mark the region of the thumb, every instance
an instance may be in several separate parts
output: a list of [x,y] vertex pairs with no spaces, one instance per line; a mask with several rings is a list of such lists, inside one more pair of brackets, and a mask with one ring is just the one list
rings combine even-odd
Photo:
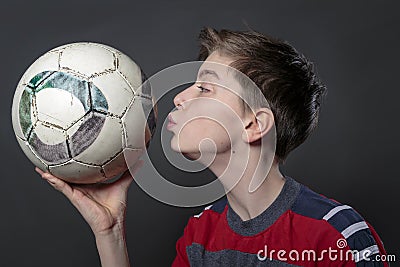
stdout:
[[64,194],[72,203],[73,201],[73,190],[69,184],[62,180],[57,177],[54,176],[48,172],[44,172],[38,168],[36,167],[35,169],[42,177],[44,179],[52,186],[57,190]]

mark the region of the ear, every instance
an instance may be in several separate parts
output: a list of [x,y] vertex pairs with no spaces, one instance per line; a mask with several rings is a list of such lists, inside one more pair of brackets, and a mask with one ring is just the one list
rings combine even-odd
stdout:
[[272,128],[274,124],[274,118],[273,114],[271,110],[267,108],[261,108],[256,111],[256,113],[250,112],[247,116],[244,122],[246,125],[242,135],[243,142],[251,143],[256,141],[260,139],[269,132]]

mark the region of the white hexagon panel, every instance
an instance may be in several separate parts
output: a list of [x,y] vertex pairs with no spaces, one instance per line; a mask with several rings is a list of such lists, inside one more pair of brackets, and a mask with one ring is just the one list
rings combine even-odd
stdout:
[[50,166],[49,165],[50,174],[51,172],[54,176],[61,177],[65,180],[72,183],[79,183],[83,184],[88,183],[93,183],[100,182],[106,179],[102,169],[100,166],[96,166],[78,162],[73,159],[63,164]]
[[[134,94],[133,90],[127,82],[122,78],[118,72],[112,72],[94,78],[90,81],[100,90],[108,104],[108,110],[101,109],[101,111],[107,112],[120,117],[124,114],[129,105],[133,98]],[[94,110],[98,110],[98,107],[94,104],[96,104],[96,96],[93,92],[91,93],[93,101],[92,100]]]
[[146,116],[145,112],[143,108],[143,101],[147,100],[141,97],[136,96],[126,112],[122,119],[124,130],[124,144],[126,148],[138,149],[142,149],[146,147],[146,145],[150,138],[150,133],[147,124]]
[[107,50],[108,50],[113,53],[120,54],[121,52],[113,47],[112,47],[108,45],[96,43],[91,43],[93,44],[101,47]]
[[68,46],[65,48],[63,50],[60,57],[60,70],[69,70],[83,75],[86,77],[90,77],[95,75],[99,75],[105,72],[116,70],[116,58],[112,52],[98,45],[91,43],[77,43],[72,46]]
[[36,87],[34,91],[36,98],[36,104],[38,119],[59,126],[64,129],[65,129],[71,126],[88,112],[91,107],[90,92],[89,83],[74,74],[62,72],[52,72],[41,84]]
[[121,76],[125,78],[131,86],[134,91],[137,92],[138,88],[141,86],[143,78],[142,76],[142,72],[139,66],[127,56],[122,53],[118,53],[120,54],[117,54],[119,64],[118,65],[118,70]]

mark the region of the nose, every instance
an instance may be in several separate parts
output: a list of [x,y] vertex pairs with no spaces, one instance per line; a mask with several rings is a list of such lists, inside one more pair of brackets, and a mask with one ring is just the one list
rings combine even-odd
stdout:
[[192,91],[190,90],[192,86],[187,88],[186,89],[179,93],[175,96],[173,101],[175,106],[179,109],[184,108],[185,102],[193,98],[194,96]]

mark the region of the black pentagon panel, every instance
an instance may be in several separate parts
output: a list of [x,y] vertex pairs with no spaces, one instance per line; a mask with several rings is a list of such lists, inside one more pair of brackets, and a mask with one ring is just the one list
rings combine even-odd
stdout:
[[73,157],[77,156],[90,146],[96,139],[100,132],[104,124],[106,117],[105,115],[98,113],[94,113],[92,112],[83,118],[83,122],[76,131],[72,135],[69,139],[71,155]]
[[67,143],[63,142],[53,145],[46,144],[41,141],[37,136],[35,132],[33,131],[28,141],[29,143],[37,154],[44,160],[52,164],[60,164],[65,162],[69,160],[70,158],[68,152]]

